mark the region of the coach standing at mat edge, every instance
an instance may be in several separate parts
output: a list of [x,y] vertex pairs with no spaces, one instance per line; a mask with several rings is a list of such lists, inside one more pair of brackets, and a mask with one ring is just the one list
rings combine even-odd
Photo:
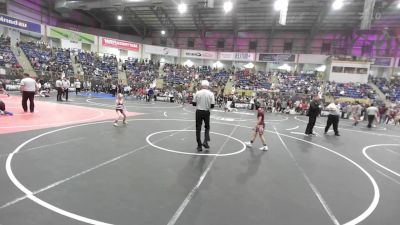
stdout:
[[[201,83],[202,90],[196,92],[192,102],[192,105],[196,107],[196,137],[198,146],[196,151],[202,151],[202,145],[207,149],[211,148],[207,145],[210,140],[210,109],[214,108],[215,102],[214,94],[209,90],[208,91],[209,86],[209,82],[207,80],[203,80]],[[201,141],[201,130],[203,119],[205,124],[205,135],[203,144]]]
[[21,80],[20,85],[20,90],[22,94],[22,105],[24,112],[27,112],[28,109],[27,104],[28,99],[29,99],[30,105],[30,112],[33,113],[34,113],[34,98],[36,91],[37,93],[38,88],[34,79],[32,79],[28,73],[24,73],[24,78]]

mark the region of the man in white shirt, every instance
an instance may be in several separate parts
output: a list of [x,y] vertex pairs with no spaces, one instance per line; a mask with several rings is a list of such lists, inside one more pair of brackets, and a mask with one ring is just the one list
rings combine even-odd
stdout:
[[34,96],[38,89],[37,88],[36,81],[30,77],[30,75],[26,73],[24,73],[24,79],[21,80],[20,86],[20,90],[22,94],[22,105],[24,112],[27,112],[28,108],[27,107],[27,101],[29,98],[30,104],[30,112],[33,113],[34,111]]
[[62,101],[62,100],[63,84],[61,80],[61,76],[56,82],[55,85],[57,92],[57,101]]
[[334,130],[335,136],[340,136],[338,131],[338,127],[340,111],[338,104],[337,106],[337,101],[330,103],[326,108],[329,112],[326,128],[325,126],[325,133],[326,135],[331,125],[333,124],[333,128]]
[[[210,148],[208,144],[210,140],[210,109],[214,108],[215,102],[214,94],[208,90],[209,86],[209,82],[206,80],[201,81],[202,90],[196,92],[192,102],[193,106],[196,106],[197,110],[196,111],[196,137],[198,146],[197,149],[198,151],[202,151],[202,147],[203,145],[206,149]],[[205,124],[205,137],[202,145],[201,139],[201,130],[203,119]]]
[[372,124],[375,119],[376,118],[379,111],[377,107],[374,106],[374,104],[370,104],[372,105],[366,109],[366,110],[368,117],[368,123],[367,127],[370,128],[372,127]]
[[78,78],[77,80],[76,78],[75,84],[76,96],[79,92],[80,94],[81,88],[81,83]]
[[63,80],[62,81],[62,86],[64,91],[63,94],[64,92],[65,101],[68,101],[68,96],[69,90],[68,90],[70,86],[70,81],[64,76]]

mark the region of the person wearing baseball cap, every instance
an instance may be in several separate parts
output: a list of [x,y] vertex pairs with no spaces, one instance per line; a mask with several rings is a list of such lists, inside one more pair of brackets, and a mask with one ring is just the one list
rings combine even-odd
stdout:
[[[213,93],[209,89],[208,91],[209,86],[209,82],[206,80],[202,80],[201,85],[202,89],[196,92],[192,102],[192,105],[196,107],[196,137],[198,146],[197,147],[197,151],[202,151],[202,147],[209,149],[210,147],[208,143],[210,140],[210,109],[214,108],[215,102],[215,98]],[[203,144],[201,141],[201,129],[203,120],[205,124],[205,138]]]

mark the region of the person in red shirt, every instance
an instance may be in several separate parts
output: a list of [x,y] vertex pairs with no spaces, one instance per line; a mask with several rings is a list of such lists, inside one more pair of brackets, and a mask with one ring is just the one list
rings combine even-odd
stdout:
[[259,149],[263,151],[269,150],[266,144],[264,136],[263,137],[265,126],[264,118],[265,116],[265,106],[266,105],[262,106],[257,110],[257,123],[254,129],[252,130],[254,130],[252,138],[250,141],[245,143],[248,147],[252,147],[252,145],[254,142],[258,134],[260,138],[263,145],[264,146]]

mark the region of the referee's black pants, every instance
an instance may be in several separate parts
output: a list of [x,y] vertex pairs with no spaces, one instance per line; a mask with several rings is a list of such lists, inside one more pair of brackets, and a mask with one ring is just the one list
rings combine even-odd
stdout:
[[65,99],[67,102],[68,100],[69,95],[68,97],[69,94],[69,91],[67,87],[64,91]]
[[317,117],[316,115],[314,116],[315,115],[310,115],[309,117],[309,121],[306,128],[305,134],[310,135],[308,134],[313,134],[313,129],[315,125]]
[[34,98],[35,92],[27,91],[23,91],[22,94],[22,105],[24,112],[27,112],[28,109],[27,102],[29,98],[30,106],[30,112],[33,113],[34,111]]
[[325,133],[327,133],[331,125],[333,125],[333,129],[335,133],[335,134],[339,134],[338,130],[339,116],[337,115],[328,115],[328,118],[327,123],[325,129]]
[[210,134],[209,136],[210,128],[210,111],[202,110],[196,110],[196,137],[198,145],[198,146],[202,146],[201,137],[201,129],[203,120],[204,120],[205,126],[205,135],[204,142],[206,142],[210,141]]
[[368,115],[368,123],[367,127],[370,128],[372,127],[372,124],[375,119],[375,115]]
[[56,88],[57,92],[57,101],[62,101],[62,88],[60,87],[58,87]]

